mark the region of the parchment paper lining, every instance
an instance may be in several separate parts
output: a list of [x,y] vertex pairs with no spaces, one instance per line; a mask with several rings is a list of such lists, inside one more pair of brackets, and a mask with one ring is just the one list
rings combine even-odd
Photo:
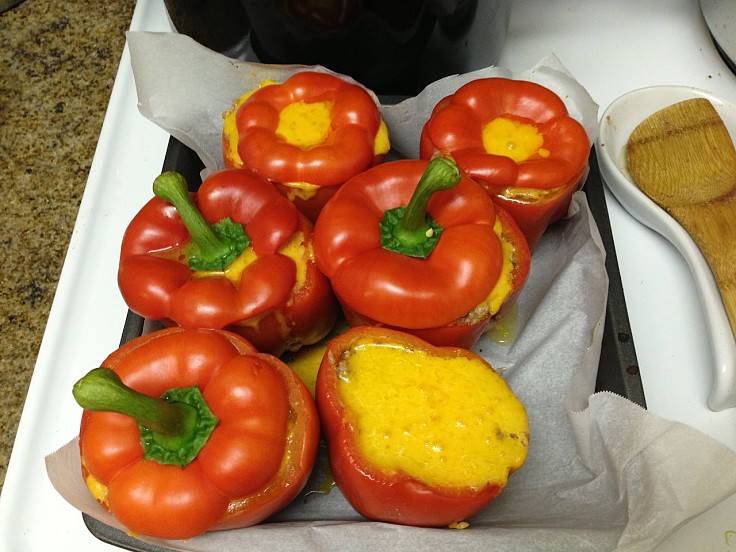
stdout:
[[[170,542],[140,537],[142,541],[182,551],[331,550],[485,550],[524,551],[533,550],[650,551],[684,521],[695,518],[736,492],[736,453],[693,428],[659,418],[622,397],[606,392],[594,393],[606,304],[608,281],[604,265],[605,253],[583,192],[576,193],[567,218],[551,226],[535,250],[529,282],[519,298],[518,336],[511,346],[502,346],[485,337],[474,347],[504,376],[527,407],[532,435],[528,460],[498,499],[471,521],[467,530],[413,528],[366,521],[354,512],[336,488],[328,494],[320,494],[320,458],[312,481],[298,499],[270,521],[251,528],[209,533],[187,541]],[[220,138],[222,114],[241,95],[269,77],[279,81],[303,67],[267,66],[234,61],[208,50],[179,34],[130,32],[128,40],[141,113],[198,153],[209,171],[222,167]],[[518,76],[497,66],[436,81],[417,97],[382,107],[394,150],[405,157],[417,157],[419,131],[435,102],[469,80],[492,75],[530,79],[555,90],[586,129],[593,143],[597,130],[597,105],[554,55]],[[78,444],[75,439],[47,459],[47,471],[55,487],[72,506],[114,527],[123,528],[92,499],[80,477]]]

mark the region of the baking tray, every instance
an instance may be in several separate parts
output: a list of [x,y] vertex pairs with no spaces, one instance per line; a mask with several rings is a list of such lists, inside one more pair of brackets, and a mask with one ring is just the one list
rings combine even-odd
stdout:
[[[591,150],[590,171],[583,189],[586,194],[591,211],[597,224],[606,253],[606,268],[609,278],[608,301],[595,391],[609,391],[623,396],[646,409],[646,403],[625,301],[605,197],[595,151]],[[195,153],[172,136],[169,143],[161,171],[176,170],[185,176],[191,191],[196,191],[201,181],[200,175],[203,165]],[[91,533],[101,541],[135,552],[170,552],[171,549],[145,543],[86,514],[82,514],[84,522]],[[120,345],[142,334],[146,327],[146,320],[129,310],[122,331]]]

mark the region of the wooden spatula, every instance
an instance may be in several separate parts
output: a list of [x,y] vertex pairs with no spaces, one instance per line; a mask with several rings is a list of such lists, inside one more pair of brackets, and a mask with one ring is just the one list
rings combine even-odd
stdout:
[[626,150],[628,170],[637,186],[656,203],[667,212],[689,233],[704,255],[716,279],[732,329],[736,335],[736,151],[726,126],[709,100],[701,97],[673,104],[653,114],[637,126],[629,138]]

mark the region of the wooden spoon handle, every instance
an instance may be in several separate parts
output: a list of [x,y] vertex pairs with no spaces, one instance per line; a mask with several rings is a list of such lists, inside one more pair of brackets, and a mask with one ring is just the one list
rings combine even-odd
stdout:
[[669,207],[667,210],[690,235],[698,246],[706,259],[714,275],[733,331],[736,336],[736,198],[730,196],[724,199],[707,203]]

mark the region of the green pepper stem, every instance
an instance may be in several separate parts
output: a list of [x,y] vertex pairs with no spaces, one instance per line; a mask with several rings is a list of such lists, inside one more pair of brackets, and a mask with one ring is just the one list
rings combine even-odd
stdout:
[[92,370],[74,385],[73,394],[78,404],[87,410],[96,411],[115,412],[129,416],[137,422],[140,435],[140,441],[144,454],[143,458],[167,465],[186,466],[196,457],[207,442],[218,423],[218,419],[210,410],[198,386],[169,389],[159,399],[143,394],[125,385],[116,373],[108,368],[102,367]]
[[186,440],[196,427],[197,415],[195,408],[182,403],[172,403],[143,394],[125,385],[114,371],[108,368],[100,367],[92,370],[77,382],[73,388],[73,394],[78,404],[86,410],[116,412],[129,416],[155,433],[170,437],[179,437]]
[[450,189],[456,186],[461,178],[460,170],[451,158],[437,157],[430,161],[421,177],[413,194],[401,218],[393,230],[393,235],[404,247],[411,248],[426,241],[431,234],[433,228],[427,219],[427,207],[430,199],[435,192]]
[[[185,178],[180,173],[173,171],[167,171],[158,176],[153,182],[153,191],[155,196],[172,204],[176,209],[182,221],[191,235],[192,243],[196,249],[195,255],[205,264],[225,267],[233,257],[233,250],[238,247],[231,238],[216,231],[202,215],[189,194]],[[237,253],[242,252],[243,247]],[[219,262],[223,259],[228,260]]]

